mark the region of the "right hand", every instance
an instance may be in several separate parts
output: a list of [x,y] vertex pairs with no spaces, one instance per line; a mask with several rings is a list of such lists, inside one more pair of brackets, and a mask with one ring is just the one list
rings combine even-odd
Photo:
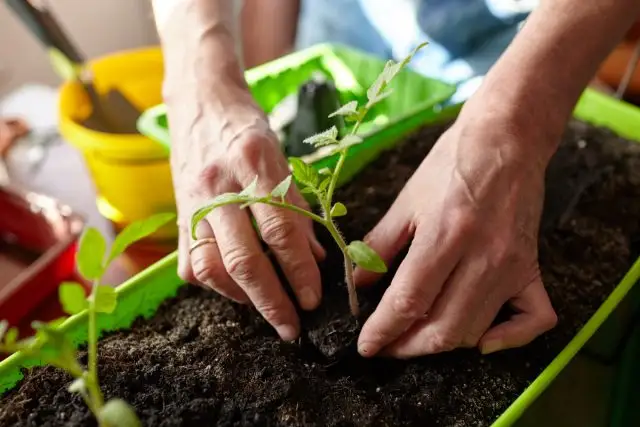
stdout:
[[[275,135],[270,129],[265,115],[253,100],[248,89],[223,82],[209,92],[196,96],[179,95],[166,99],[173,143],[171,163],[178,210],[180,234],[179,249],[179,274],[184,280],[205,286],[239,303],[252,303],[284,340],[293,340],[299,335],[299,321],[296,311],[266,254],[262,251],[259,239],[251,223],[249,213],[253,214],[263,239],[276,257],[302,308],[308,310],[316,308],[321,300],[320,274],[316,261],[324,257],[323,249],[316,239],[309,219],[289,211],[257,203],[244,211],[233,205],[215,209],[196,228],[197,239],[203,243],[195,246],[190,231],[191,214],[200,206],[217,195],[227,192],[239,192],[258,175],[258,194],[267,194],[291,172]],[[308,205],[293,185],[287,196],[288,201],[306,209]]]

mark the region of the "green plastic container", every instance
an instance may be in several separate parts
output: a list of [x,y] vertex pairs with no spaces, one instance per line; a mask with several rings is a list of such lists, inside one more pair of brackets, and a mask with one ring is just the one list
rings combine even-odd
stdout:
[[[374,56],[337,44],[320,44],[246,71],[245,76],[255,99],[267,114],[286,97],[297,92],[299,87],[317,73],[322,73],[336,85],[342,105],[355,99],[361,104],[366,103],[366,91],[384,68],[385,62]],[[382,150],[412,131],[428,120],[438,116],[444,104],[455,92],[455,86],[425,77],[407,69],[400,73],[391,84],[394,94],[375,106],[368,115],[367,121],[359,129],[365,141],[350,150],[339,185],[347,181]],[[163,103],[144,112],[137,123],[141,133],[157,141],[169,150],[171,142],[168,128],[167,109]],[[311,161],[320,168],[336,163],[337,155]]]
[[[113,314],[98,314],[98,325],[101,332],[110,331],[129,327],[136,317],[151,317],[163,300],[174,296],[183,283],[177,276],[177,254],[175,252],[117,288],[119,304]],[[608,298],[579,332],[555,359],[494,423],[494,427],[511,426],[531,405],[535,400],[553,381],[557,376],[602,325],[633,287],[640,278],[640,260],[638,260]],[[640,111],[616,102],[612,104],[608,98],[588,90],[584,95],[576,111],[576,116],[591,123],[604,124],[620,134],[640,141],[640,130],[636,124],[640,122]],[[0,393],[15,386],[22,376],[21,369],[43,364],[40,360],[27,357],[23,354],[15,354],[0,363]],[[348,166],[347,176],[352,176],[391,144],[388,140],[402,134],[400,130],[396,130],[372,142],[369,140],[362,156],[354,159]],[[86,341],[87,313],[81,313],[70,318],[59,327],[73,339],[77,345]],[[458,112],[459,105],[444,109],[439,115],[432,111],[420,124],[424,125],[442,120],[448,120]]]

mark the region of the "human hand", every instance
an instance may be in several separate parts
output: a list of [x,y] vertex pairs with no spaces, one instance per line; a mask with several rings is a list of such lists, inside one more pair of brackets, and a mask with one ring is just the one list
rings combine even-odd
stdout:
[[[458,120],[441,138],[406,185],[386,215],[365,239],[388,264],[413,236],[408,252],[380,303],[363,327],[358,343],[359,353],[368,357],[380,352],[395,357],[406,358],[452,350],[459,347],[479,347],[483,354],[524,345],[556,324],[557,318],[541,280],[537,255],[538,232],[543,200],[545,167],[550,156],[535,150],[539,135],[520,131],[507,120],[478,120],[474,111],[463,112]],[[490,327],[500,309],[507,301],[517,313],[509,321]],[[356,283],[360,285],[374,282],[376,276],[363,270],[356,270]]]
[[[321,296],[320,275],[316,260],[324,256],[323,249],[315,238],[310,220],[294,213],[260,204],[241,211],[237,206],[229,206],[213,210],[196,228],[196,243],[191,239],[190,222],[192,213],[207,201],[222,193],[240,191],[259,176],[257,192],[266,194],[289,174],[288,165],[262,111],[255,103],[247,89],[230,84],[219,84],[213,93],[202,96],[199,100],[175,98],[167,99],[173,142],[171,161],[179,218],[180,235],[179,248],[179,274],[185,280],[206,286],[239,303],[252,303],[285,341],[295,339],[299,332],[299,321],[293,305],[276,275],[274,268],[262,250],[258,237],[250,221],[249,211],[253,214],[262,237],[276,257],[295,293],[302,309],[313,309],[319,304]],[[304,208],[309,207],[293,185],[287,196],[289,202]]]

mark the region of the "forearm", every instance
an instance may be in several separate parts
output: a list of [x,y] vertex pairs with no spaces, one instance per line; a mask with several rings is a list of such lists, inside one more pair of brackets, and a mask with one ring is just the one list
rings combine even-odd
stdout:
[[636,0],[543,0],[537,10],[533,12],[517,37],[488,75],[482,87],[470,103],[481,102],[487,114],[508,120],[513,127],[538,134],[540,142],[539,150],[546,159],[555,151],[556,145],[580,95],[597,70],[598,66],[624,35],[640,14],[640,2]]
[[240,44],[239,14],[243,0],[152,0],[156,24],[163,51],[165,67],[164,93],[165,97],[202,94],[222,83],[245,86],[241,57],[238,48]]

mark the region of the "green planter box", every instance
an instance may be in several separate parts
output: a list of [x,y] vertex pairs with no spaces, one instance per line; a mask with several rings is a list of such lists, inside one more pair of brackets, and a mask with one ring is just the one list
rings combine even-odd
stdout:
[[[177,276],[177,254],[173,253],[118,288],[118,306],[112,314],[98,314],[98,326],[101,332],[111,331],[129,327],[137,317],[150,318],[164,300],[174,296],[183,283]],[[540,375],[492,425],[496,427],[510,426],[524,413],[606,321],[640,278],[640,260],[638,260],[611,294],[586,324]],[[425,125],[454,117],[461,106],[452,106],[439,111],[432,108],[423,108],[422,112],[408,114],[384,127],[372,131],[361,146],[359,154],[351,157],[344,180],[349,179],[414,126]],[[586,91],[576,111],[576,117],[590,122],[607,126],[621,135],[640,141],[640,128],[633,129],[636,123],[640,123],[640,110],[628,107],[591,91]],[[15,354],[0,363],[0,393],[15,386],[22,376],[21,369],[42,365],[42,360],[30,358],[23,354]],[[59,327],[71,337],[76,345],[85,343],[87,335],[87,313],[81,313],[69,319]],[[274,71],[268,82],[262,84],[282,89],[283,85],[277,84],[277,71],[287,67],[275,63],[262,68],[263,72]],[[273,105],[278,100],[274,98],[262,99],[263,105]],[[311,56],[318,65],[332,60]],[[332,162],[330,157],[319,162],[321,167]],[[353,81],[370,81],[368,74]],[[324,52],[337,61],[331,49]],[[301,77],[294,82],[292,87],[305,80]],[[303,64],[300,69],[310,74]],[[287,95],[280,92],[279,97]],[[435,85],[440,88],[445,86]]]
[[[366,91],[384,68],[385,62],[375,57],[341,45],[331,44],[321,44],[286,56],[280,59],[248,70],[245,76],[254,97],[263,110],[268,114],[286,97],[296,93],[301,85],[318,73],[325,75],[335,84],[342,104],[356,99],[361,105],[366,103]],[[395,78],[392,87],[395,93],[374,107],[360,130],[365,142],[354,147],[350,150],[339,185],[346,182],[382,150],[431,119],[439,116],[444,104],[455,93],[455,87],[437,80],[427,78],[409,70],[405,70]],[[169,150],[170,144],[166,106],[161,104],[146,111],[141,117],[138,124],[140,132],[161,144]],[[335,164],[338,156],[322,158],[312,161],[320,168]]]

